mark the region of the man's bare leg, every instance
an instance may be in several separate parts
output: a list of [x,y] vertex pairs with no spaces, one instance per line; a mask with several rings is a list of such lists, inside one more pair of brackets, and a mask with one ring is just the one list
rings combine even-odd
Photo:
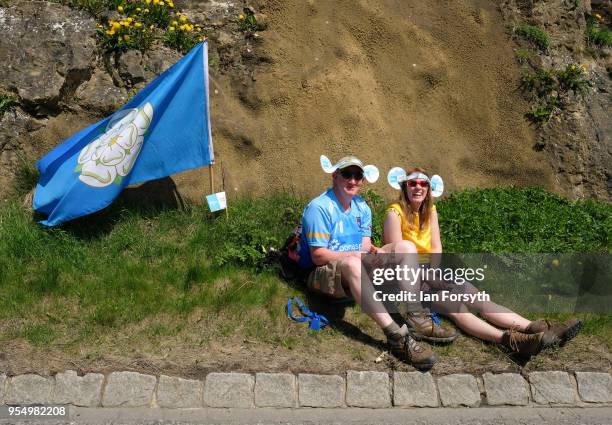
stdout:
[[347,285],[356,302],[361,306],[363,311],[377,323],[383,329],[393,323],[393,320],[382,304],[374,300],[373,293],[373,288],[371,284],[363,285],[365,290],[362,294],[362,283],[361,279],[362,269],[362,263],[360,258],[356,257],[348,257],[339,261],[339,267],[341,267],[341,274],[343,283]]
[[361,258],[354,256],[340,260],[342,282],[347,285],[357,303],[361,306],[362,310],[380,326],[387,337],[392,352],[419,369],[430,369],[437,361],[437,357],[429,347],[417,344],[409,335],[405,325],[401,327],[394,321],[382,304],[373,298],[374,288],[371,282],[362,282],[363,266]]

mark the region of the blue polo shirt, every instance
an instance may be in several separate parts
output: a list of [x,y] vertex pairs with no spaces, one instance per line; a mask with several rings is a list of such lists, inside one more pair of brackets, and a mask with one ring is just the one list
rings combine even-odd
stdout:
[[299,259],[299,266],[303,268],[311,268],[315,266],[310,255],[310,247],[323,247],[333,251],[341,252],[361,250],[363,237],[371,237],[372,217],[371,210],[363,198],[359,196],[352,197],[349,211],[345,211],[331,188],[314,199],[305,208],[302,219],[302,234],[300,240]]

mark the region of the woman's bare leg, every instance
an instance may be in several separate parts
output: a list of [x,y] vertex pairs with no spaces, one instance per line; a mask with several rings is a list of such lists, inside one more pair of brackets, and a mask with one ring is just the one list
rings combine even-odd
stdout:
[[511,328],[515,328],[521,332],[526,330],[531,323],[531,321],[514,312],[510,311],[509,312],[495,313],[491,312],[483,313],[482,314],[488,321],[500,327],[507,329]]
[[454,313],[450,313],[446,314],[458,327],[468,334],[487,341],[501,343],[503,332],[489,324],[470,312],[458,312]]
[[[472,304],[468,306],[469,309],[477,312],[490,322],[504,329],[515,328],[520,331],[524,331],[531,323],[531,321],[505,307],[490,301],[483,301]],[[479,290],[469,283],[466,283],[463,288],[465,293],[477,293]]]

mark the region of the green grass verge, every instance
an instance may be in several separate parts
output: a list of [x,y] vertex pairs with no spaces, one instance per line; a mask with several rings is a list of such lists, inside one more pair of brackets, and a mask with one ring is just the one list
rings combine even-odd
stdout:
[[455,194],[439,204],[440,223],[445,250],[451,252],[513,252],[517,253],[532,252],[558,253],[581,252],[610,252],[612,248],[612,204],[598,202],[591,200],[573,202],[540,189],[516,189],[508,188],[465,191]]
[[[0,209],[0,325],[0,341],[21,337],[36,345],[88,343],[107,333],[146,322],[146,332],[152,336],[176,334],[184,324],[156,320],[161,316],[184,318],[197,312],[202,318],[229,317],[231,321],[220,320],[202,340],[233,332],[235,320],[246,323],[242,331],[256,339],[291,346],[290,338],[269,330],[283,327],[282,307],[288,296],[297,292],[279,279],[274,268],[261,265],[268,247],[280,247],[291,228],[299,221],[305,201],[284,194],[262,199],[233,201],[228,217],[210,214],[201,207],[192,207],[185,210],[135,210],[117,205],[99,214],[81,219],[57,228],[47,229],[35,223],[16,201],[6,202]],[[612,231],[612,205],[592,201],[572,202],[538,189],[505,188],[459,192],[438,203],[445,250],[451,252],[610,252]],[[612,325],[609,317],[592,315],[585,329],[611,343]],[[379,244],[385,202],[371,190],[365,194],[374,207],[374,241]]]
[[[558,253],[581,252],[610,252],[612,248],[612,204],[589,200],[573,202],[537,188],[495,188],[497,189],[469,190],[455,193],[437,204],[443,245],[446,252],[468,253],[527,252]],[[376,243],[380,243],[382,234],[382,224],[384,217],[384,200],[373,198],[366,192],[370,205],[375,205],[373,224],[373,236]]]

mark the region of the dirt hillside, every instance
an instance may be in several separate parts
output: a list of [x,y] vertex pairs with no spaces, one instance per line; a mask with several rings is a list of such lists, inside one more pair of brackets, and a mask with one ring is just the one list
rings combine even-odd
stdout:
[[[384,177],[391,166],[420,166],[442,175],[449,189],[506,185],[536,185],[563,192],[563,185],[556,182],[547,152],[533,150],[537,137],[523,115],[530,107],[518,90],[520,73],[507,23],[493,0],[420,1],[414,0],[255,0],[247,3],[239,0],[179,0],[175,1],[192,18],[206,23],[210,49],[210,89],[217,189],[223,173],[229,195],[258,195],[281,189],[309,195],[321,192],[329,180],[318,165],[321,153],[335,161],[349,152],[380,168],[383,178],[373,186],[376,191],[392,196]],[[0,8],[0,26],[7,34],[0,47],[9,64],[0,70],[0,92],[7,91],[16,99],[16,106],[0,118],[0,198],[6,198],[22,157],[35,161],[79,129],[110,114],[181,56],[163,46],[143,53],[137,50],[103,55],[96,47],[96,18],[86,12],[53,2],[16,0]],[[181,194],[196,200],[209,190],[207,169],[200,169],[172,177]],[[258,13],[260,28],[251,36],[239,30],[238,16],[248,4]],[[164,188],[174,190],[174,182],[168,181]]]
[[[226,171],[226,190],[252,194],[283,188],[311,194],[319,192],[327,181],[318,164],[318,155],[325,154],[335,161],[343,154],[354,153],[368,163],[376,164],[384,174],[392,166],[423,166],[442,175],[450,189],[514,184],[540,185],[554,190],[551,170],[543,154],[533,150],[534,134],[522,115],[529,108],[517,91],[519,75],[510,40],[500,14],[492,1],[468,0],[425,2],[412,0],[355,1],[343,0],[294,1],[269,0],[257,4],[269,19],[269,25],[254,53],[260,58],[253,79],[238,84],[226,75],[213,76],[211,98],[214,137],[218,160]],[[194,173],[177,178],[184,183],[196,182],[203,173]],[[373,187],[378,191],[390,193],[382,180]]]

